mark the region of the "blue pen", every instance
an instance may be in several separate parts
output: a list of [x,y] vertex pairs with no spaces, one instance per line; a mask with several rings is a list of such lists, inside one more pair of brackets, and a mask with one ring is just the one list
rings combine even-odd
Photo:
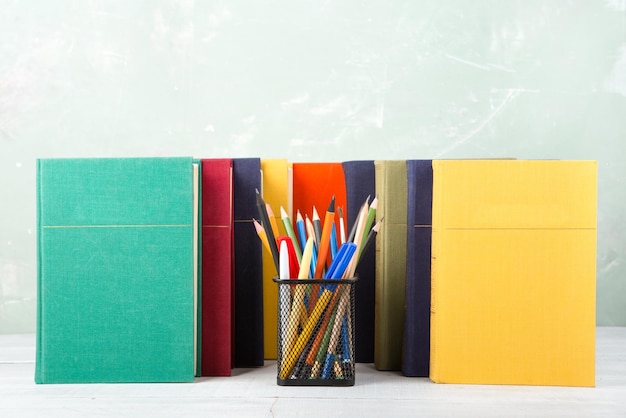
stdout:
[[327,279],[333,278],[333,275],[337,267],[341,260],[341,258],[347,249],[347,246],[345,249],[342,247],[339,252],[337,256],[332,261],[330,266],[325,273],[324,278]]
[[[334,257],[332,262],[325,274],[325,279],[330,279],[341,278],[341,276],[336,277],[334,276],[336,272],[338,267],[342,264],[343,258],[348,250],[349,252],[349,246],[344,245],[339,251],[336,257]],[[320,297],[324,289],[327,289],[331,291],[334,291],[336,287],[335,285],[327,285],[320,287],[318,295]]]
[[352,256],[356,249],[356,243],[348,242],[343,244],[339,250],[336,257],[333,260],[330,266],[325,275],[325,279],[339,279],[347,267]]
[[[342,245],[328,270],[326,274],[326,279],[341,279],[351,260],[356,250],[356,244],[351,242],[347,242]],[[335,285],[331,285],[334,289]]]

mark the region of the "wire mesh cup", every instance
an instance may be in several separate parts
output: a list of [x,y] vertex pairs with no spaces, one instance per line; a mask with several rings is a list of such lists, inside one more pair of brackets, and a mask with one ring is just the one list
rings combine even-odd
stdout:
[[285,386],[353,386],[355,381],[354,340],[354,287],[358,277],[343,279],[273,279],[278,285],[278,327],[277,384]]

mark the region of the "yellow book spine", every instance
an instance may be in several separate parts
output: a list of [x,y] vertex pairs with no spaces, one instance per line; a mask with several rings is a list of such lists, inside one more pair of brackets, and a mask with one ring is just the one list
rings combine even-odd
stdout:
[[[263,251],[263,288],[264,358],[272,360],[277,358],[278,318],[278,291],[277,284],[273,282],[273,278],[278,275],[276,269],[272,256],[268,251]],[[290,207],[289,197],[288,164],[287,159],[261,159],[262,183],[262,193],[264,201],[271,206],[272,209],[275,213],[281,207]],[[280,231],[275,231],[277,237]]]

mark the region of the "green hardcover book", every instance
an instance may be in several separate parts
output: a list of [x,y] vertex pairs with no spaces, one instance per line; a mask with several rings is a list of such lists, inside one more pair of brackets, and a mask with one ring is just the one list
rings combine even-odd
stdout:
[[185,382],[194,380],[193,174],[192,158],[161,158],[40,159],[37,165],[38,255],[38,296],[36,361],[35,382],[42,383],[149,382]]
[[402,346],[404,327],[405,286],[406,282],[407,210],[407,169],[405,160],[376,160],[375,165],[375,186],[379,201],[377,209],[377,219],[384,218],[381,230],[377,235],[376,246],[375,291],[375,320],[374,363],[377,370],[401,370]]

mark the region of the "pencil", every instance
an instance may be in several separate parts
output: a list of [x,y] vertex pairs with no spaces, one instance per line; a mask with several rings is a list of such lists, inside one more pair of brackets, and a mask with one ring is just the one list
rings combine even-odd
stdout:
[[308,216],[308,214],[305,214],[305,225],[307,236],[308,237],[313,237],[314,241],[314,245],[317,247],[318,246],[318,242],[315,234],[313,224]]
[[[369,231],[375,218],[377,208],[378,198],[376,195],[370,205],[364,227],[364,231]],[[362,251],[364,242],[367,237],[366,235],[362,235],[361,244],[359,251],[359,256]]]
[[355,221],[352,226],[350,233],[347,239],[347,241],[353,242],[357,227],[358,227],[358,223],[359,215],[363,209],[363,207],[368,207],[370,195],[369,194],[367,198],[365,201],[361,206],[357,215]]
[[340,240],[341,244],[345,243],[346,241],[345,228],[343,211],[341,206],[338,207],[339,222],[340,236]]
[[253,223],[257,234],[261,240],[262,243],[266,250],[271,253],[271,249],[268,240],[267,235],[264,228],[263,227],[257,220],[253,218]]
[[[367,209],[365,205],[362,208],[356,223],[357,225],[354,241],[356,244],[356,254],[358,255],[361,244],[361,240],[363,235]],[[348,277],[353,277],[356,269],[356,265],[357,257],[354,257],[351,261],[349,266],[346,272]]]
[[305,223],[299,210],[297,210],[296,225],[300,246],[303,252],[306,244],[307,239]]
[[287,235],[291,238],[298,261],[300,264],[302,257],[302,253],[297,239],[289,217],[286,211],[285,211],[281,205],[280,209],[282,222]]
[[278,250],[274,234],[271,227],[267,212],[266,206],[258,190],[259,189],[255,189],[256,193],[256,202],[259,213],[261,224],[265,230],[275,266],[277,273],[279,270],[279,257]]
[[315,206],[313,206],[312,223],[318,249],[321,243],[321,240],[322,230],[320,218]]
[[305,224],[308,237],[314,237],[314,245],[312,257],[311,272],[311,277],[313,277],[315,272],[315,267],[317,263],[317,251],[319,244],[316,240],[313,225],[307,214],[305,214]]
[[[330,236],[334,219],[335,201],[335,196],[333,195],[325,216],[323,228],[321,232],[321,236],[317,261],[314,275],[313,278],[321,278],[323,274],[323,271],[326,265],[326,260],[328,255],[330,242]],[[314,221],[317,213],[314,207]]]
[[313,239],[309,238],[305,245],[301,263],[300,264],[300,268],[298,276],[298,279],[305,279],[308,277],[308,273],[310,266],[313,244]]
[[[326,309],[323,319],[321,323],[316,332],[316,335],[305,361],[310,367],[314,365],[317,352],[321,349],[322,343],[325,333],[325,331],[329,325],[330,322],[333,317],[333,313],[336,309]],[[332,325],[329,326],[332,327]]]
[[357,265],[359,260],[360,262],[360,257],[368,248],[375,240],[378,232],[380,231],[384,217],[382,217],[372,228],[365,239],[363,246],[360,251],[360,254],[358,259],[357,260]]
[[[301,246],[304,252],[307,241],[307,237],[305,223],[300,210],[297,210],[296,225]],[[314,272],[311,266],[311,261],[308,261],[308,268],[309,270],[307,275],[305,278],[310,274],[311,278]],[[307,286],[307,298],[310,293],[310,286]],[[313,237],[311,237],[312,241],[312,251],[314,248]],[[306,308],[303,314],[304,318],[307,314]],[[312,261],[312,254],[311,259]],[[302,269],[302,262],[301,267]]]
[[265,206],[266,204],[266,213],[267,211],[269,221],[272,228],[273,233],[275,237],[281,235],[278,226],[274,213],[270,205],[266,201]]
[[338,248],[336,226],[335,222],[333,222],[332,227],[330,238],[330,242],[331,260],[334,259],[338,250]]

